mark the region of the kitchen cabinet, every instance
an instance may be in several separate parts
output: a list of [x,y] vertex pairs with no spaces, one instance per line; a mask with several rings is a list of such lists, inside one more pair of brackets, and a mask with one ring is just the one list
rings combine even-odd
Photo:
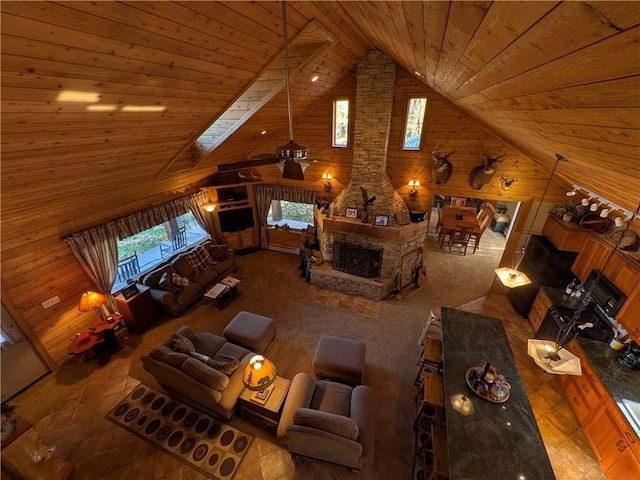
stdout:
[[543,227],[542,233],[560,250],[566,251],[579,252],[589,235],[589,230],[584,229],[573,223],[567,223],[553,215],[549,215]]
[[628,298],[617,315],[616,316],[616,320],[621,323],[624,327],[636,341],[640,341],[640,283]]
[[605,276],[612,280],[617,287],[624,292],[627,296],[631,295],[636,287],[640,282],[640,270],[633,264],[631,260],[627,260],[624,253],[616,252],[607,265],[604,271]]
[[534,332],[537,332],[545,317],[549,308],[553,305],[551,301],[545,292],[543,288],[540,288],[528,315],[529,320],[533,328]]
[[594,269],[601,269],[607,256],[611,249],[609,245],[594,234],[587,236],[583,246],[580,250],[571,268],[572,271],[584,285],[590,272]]
[[633,444],[638,445],[638,438],[631,430],[620,413],[614,401],[610,398],[607,402],[601,405],[585,429],[585,434],[595,452],[608,479],[615,480],[627,480],[633,478],[640,478],[640,461],[634,451]]

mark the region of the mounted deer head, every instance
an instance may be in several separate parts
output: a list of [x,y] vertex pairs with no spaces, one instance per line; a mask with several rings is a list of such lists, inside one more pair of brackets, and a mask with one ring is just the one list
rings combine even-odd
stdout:
[[439,145],[439,144],[434,147],[432,152],[433,164],[431,173],[432,179],[436,184],[446,184],[453,172],[453,165],[447,159],[457,150],[453,149],[449,153],[443,154],[436,151]]
[[491,180],[497,169],[497,164],[504,161],[506,154],[505,154],[492,157],[487,155],[482,155],[483,162],[483,166],[479,166],[472,169],[470,173],[469,182],[472,188],[479,190],[487,183]]

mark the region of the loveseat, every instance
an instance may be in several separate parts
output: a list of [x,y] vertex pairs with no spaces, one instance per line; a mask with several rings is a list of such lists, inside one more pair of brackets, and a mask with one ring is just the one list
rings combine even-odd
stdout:
[[363,384],[353,387],[342,383],[325,380],[316,381],[306,373],[297,373],[292,382],[283,409],[277,432],[278,439],[285,444],[290,452],[300,455],[342,465],[360,471],[363,465],[372,461],[374,455],[375,433],[375,399],[371,389]]
[[225,245],[216,245],[210,240],[197,245],[186,251],[176,254],[157,266],[151,271],[143,274],[138,278],[138,282],[149,287],[153,298],[162,310],[174,316],[178,315],[201,298],[209,287],[235,270],[234,252]]
[[[153,375],[163,389],[171,396],[205,412],[229,420],[233,417],[237,400],[244,388],[243,373],[250,359],[255,353],[229,342],[225,338],[206,332],[196,334],[189,326],[183,326],[176,333],[191,342],[196,355],[176,346],[173,336],[141,358],[144,369]],[[225,366],[232,364],[235,368],[230,374],[226,374]],[[210,364],[216,365],[215,369]]]

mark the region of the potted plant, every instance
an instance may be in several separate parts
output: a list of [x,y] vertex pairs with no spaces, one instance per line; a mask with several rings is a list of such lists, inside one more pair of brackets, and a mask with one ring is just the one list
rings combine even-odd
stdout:
[[568,202],[563,202],[558,204],[552,209],[551,213],[561,218],[564,222],[568,223],[574,220],[579,221],[583,217],[586,212],[586,208],[579,204],[575,204]]
[[1,403],[1,439],[3,440],[9,436],[13,431],[15,427],[16,423],[16,419],[14,417],[15,409],[16,407],[8,400]]

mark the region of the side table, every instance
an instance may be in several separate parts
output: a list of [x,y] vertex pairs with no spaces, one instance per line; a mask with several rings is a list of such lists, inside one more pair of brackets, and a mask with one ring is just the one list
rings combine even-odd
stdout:
[[122,314],[129,330],[137,334],[141,334],[154,323],[159,317],[158,307],[151,295],[150,288],[141,284],[135,284],[139,293],[128,299],[127,299],[120,293],[114,297],[119,310]]
[[100,365],[106,364],[113,353],[123,348],[117,337],[119,331],[123,331],[123,327],[122,316],[114,314],[112,322],[107,322],[99,318],[97,318],[87,331],[81,333],[71,341],[67,348],[69,353],[76,355],[85,353],[84,360],[87,361],[97,357]]
[[291,384],[291,380],[277,376],[273,384],[273,388],[264,406],[251,399],[252,395],[255,393],[245,388],[238,399],[238,407],[240,415],[244,418],[252,418],[260,422],[266,427],[272,427],[277,428],[283,406]]

